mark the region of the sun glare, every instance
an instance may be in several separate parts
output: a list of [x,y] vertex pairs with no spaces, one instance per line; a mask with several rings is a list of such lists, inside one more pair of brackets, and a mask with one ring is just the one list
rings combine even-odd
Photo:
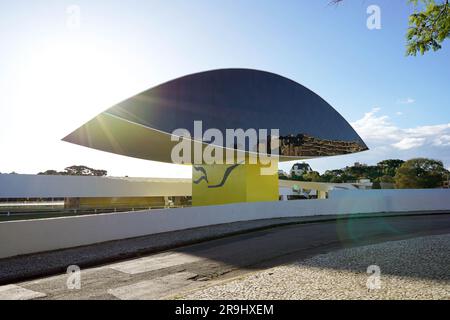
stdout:
[[97,47],[68,42],[47,47],[33,54],[33,58],[29,60],[22,67],[20,80],[21,84],[20,91],[27,94],[16,95],[22,100],[20,105],[33,120],[39,119],[46,123],[51,119],[52,123],[45,127],[52,130],[52,136],[56,130],[59,135],[67,134],[68,128],[75,128],[80,124],[91,118],[120,99],[120,92],[126,90],[118,79],[124,76],[119,67],[114,62],[107,53],[100,51]]

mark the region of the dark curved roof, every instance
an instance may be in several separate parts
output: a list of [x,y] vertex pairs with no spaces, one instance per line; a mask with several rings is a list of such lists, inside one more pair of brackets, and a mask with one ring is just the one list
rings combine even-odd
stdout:
[[[247,69],[220,69],[188,75],[157,86],[130,98],[106,110],[102,115],[110,116],[170,134],[177,128],[187,128],[193,135],[193,125],[195,120],[203,120],[203,129],[216,128],[223,132],[229,128],[280,129],[280,136],[302,136],[310,137],[317,140],[345,142],[357,144],[359,148],[351,150],[362,151],[368,149],[363,141],[345,119],[321,97],[305,87],[289,79],[269,72]],[[95,138],[82,127],[63,140],[121,154],[127,153],[108,150],[91,144]],[[337,154],[355,152],[337,152]],[[109,135],[118,134],[110,131]],[[314,153],[307,156],[314,156]]]
[[301,132],[322,139],[363,142],[346,120],[332,107],[324,100],[312,91],[301,85],[284,77],[269,72],[247,69],[221,69],[188,75],[157,86],[133,97],[107,110],[106,112],[146,126],[170,133],[179,128],[185,128],[193,132],[193,126],[194,120],[202,120],[204,128],[216,128],[222,130],[229,128],[280,129],[280,135],[296,134]]

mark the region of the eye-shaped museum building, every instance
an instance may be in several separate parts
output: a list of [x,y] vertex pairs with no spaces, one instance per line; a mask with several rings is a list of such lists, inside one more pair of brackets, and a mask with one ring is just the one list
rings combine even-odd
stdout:
[[[67,136],[62,140],[87,147],[122,155],[143,159],[172,163],[172,150],[180,141],[173,136],[174,131],[183,127],[193,134],[195,121],[201,121],[204,130],[211,128],[217,129],[226,137],[226,129],[261,130],[279,129],[279,141],[274,152],[279,154],[278,161],[285,161],[348,154],[368,150],[367,146],[346,120],[329,104],[317,94],[294,81],[273,73],[249,69],[220,69],[188,75],[159,85],[136,95],[106,110]],[[193,170],[192,198],[194,205],[205,205],[252,201],[278,201],[278,173],[261,175],[262,164],[233,163],[221,164],[194,163]],[[248,155],[251,146],[234,145],[235,149]],[[215,141],[203,142],[192,136],[193,143],[201,143],[203,148],[210,144],[214,145]],[[218,149],[225,146],[217,144]],[[273,152],[270,147],[268,153]]]

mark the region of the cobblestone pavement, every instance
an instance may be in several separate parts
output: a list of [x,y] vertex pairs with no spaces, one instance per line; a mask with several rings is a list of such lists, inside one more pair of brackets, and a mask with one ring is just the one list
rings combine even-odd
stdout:
[[[372,247],[368,245],[435,235],[450,234],[450,214],[424,216],[359,218],[290,225],[246,233],[177,248],[155,254],[150,254],[119,261],[112,261],[93,268],[81,267],[79,274],[65,271],[58,275],[0,286],[0,299],[166,299],[187,297],[192,298],[305,298],[364,297],[367,265],[378,264],[381,269],[382,289],[377,293],[382,297],[398,296],[403,289],[407,298],[413,293],[426,297],[445,298],[444,286],[450,279],[448,270],[449,254],[448,238],[430,238],[435,242],[410,240],[405,242],[393,242]],[[68,266],[77,264],[77,258],[60,261]],[[240,281],[228,282],[233,278],[251,276]],[[121,242],[116,250],[126,250],[125,244]],[[39,264],[46,264],[44,258]],[[13,266],[5,264],[9,269]]]
[[[450,234],[446,234],[384,243],[354,248],[344,249],[326,254],[322,254],[306,260],[283,266],[277,267],[204,289],[185,295],[183,299],[450,299]],[[376,279],[377,274],[372,272],[380,271],[379,283]]]

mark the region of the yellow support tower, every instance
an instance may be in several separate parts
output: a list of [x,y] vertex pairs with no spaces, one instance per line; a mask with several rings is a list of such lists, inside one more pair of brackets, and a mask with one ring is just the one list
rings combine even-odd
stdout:
[[243,163],[231,165],[224,164],[202,165],[193,165],[192,206],[198,206],[217,205],[224,204],[246,202],[271,201],[278,201],[279,197],[278,176],[277,170],[272,170],[269,175],[261,170],[269,168],[261,164],[251,164]]

